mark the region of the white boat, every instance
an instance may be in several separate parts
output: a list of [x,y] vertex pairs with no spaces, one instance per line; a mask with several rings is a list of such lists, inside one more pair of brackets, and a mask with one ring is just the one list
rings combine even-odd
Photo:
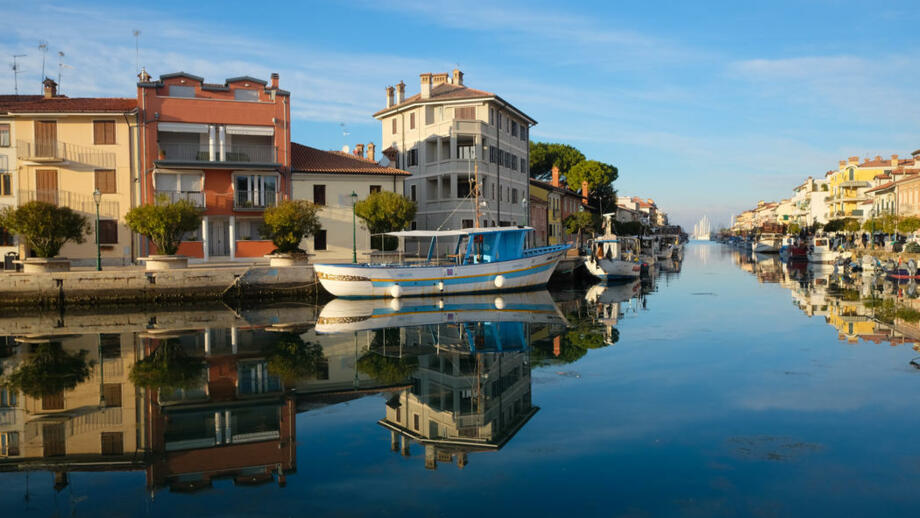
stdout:
[[[315,264],[314,268],[321,285],[333,295],[340,297],[392,297],[471,293],[521,289],[544,286],[560,260],[571,246],[567,244],[525,249],[525,234],[534,230],[529,227],[492,227],[441,231],[411,231],[391,232],[386,235],[407,238],[431,238],[427,259],[419,263],[407,264]],[[453,254],[437,257],[439,240],[456,240]]]
[[640,237],[640,253],[639,258],[640,262],[652,266],[657,262],[658,237],[656,236],[647,235]]
[[850,256],[847,253],[834,250],[831,247],[829,238],[825,236],[814,237],[808,253],[808,263],[832,264],[845,257]]
[[631,237],[620,237],[612,235],[589,241],[588,246],[590,253],[585,259],[585,265],[589,273],[605,281],[613,281],[639,279],[641,272],[641,264],[639,260],[639,243],[637,238]]
[[778,253],[782,245],[782,236],[778,234],[774,234],[762,234],[754,244],[752,249],[756,253]]

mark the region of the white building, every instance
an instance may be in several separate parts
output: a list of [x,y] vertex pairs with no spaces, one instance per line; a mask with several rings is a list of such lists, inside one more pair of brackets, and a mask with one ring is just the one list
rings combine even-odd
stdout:
[[395,167],[408,171],[413,175],[405,181],[405,195],[419,205],[414,228],[425,230],[475,227],[474,174],[477,167],[481,186],[479,226],[517,225],[525,223],[529,184],[529,128],[537,122],[497,95],[465,86],[462,72],[455,69],[452,74],[420,74],[420,93],[406,99],[404,82],[386,89],[386,107],[373,115],[382,122],[382,153],[393,162]]
[[[43,97],[40,95],[0,95],[0,211],[6,207],[18,207],[18,198],[19,186],[17,170],[17,160],[15,127],[12,123],[12,119],[4,108],[8,108],[17,103],[35,101]],[[9,252],[18,253],[18,248],[15,237],[0,227],[0,269],[3,269],[3,259]]]

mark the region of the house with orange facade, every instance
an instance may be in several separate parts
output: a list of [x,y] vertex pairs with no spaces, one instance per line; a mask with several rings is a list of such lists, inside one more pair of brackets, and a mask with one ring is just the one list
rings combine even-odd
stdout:
[[[140,198],[144,203],[152,203],[159,198],[188,200],[204,210],[201,228],[183,241],[177,253],[201,260],[252,260],[261,258],[275,248],[271,241],[262,239],[259,233],[264,211],[290,196],[290,93],[278,87],[279,74],[272,74],[270,82],[247,76],[230,78],[221,83],[206,83],[204,78],[183,72],[162,75],[155,81],[145,70],[139,77],[137,96],[140,126],[140,168],[143,173]],[[144,242],[140,255],[155,253],[150,244]]]

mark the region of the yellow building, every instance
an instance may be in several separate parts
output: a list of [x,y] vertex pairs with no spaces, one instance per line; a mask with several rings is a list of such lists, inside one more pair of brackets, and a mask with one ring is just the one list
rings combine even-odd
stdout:
[[[95,229],[97,207],[93,194],[96,189],[102,194],[98,208],[100,220],[99,233],[103,265],[128,265],[134,256],[134,239],[124,223],[124,215],[135,203],[136,175],[137,110],[135,99],[113,98],[70,98],[57,95],[54,81],[46,79],[44,95],[40,98],[5,104],[2,110],[14,126],[15,150],[17,158],[18,198],[19,205],[38,200],[72,208],[87,217],[91,228],[83,244],[67,243],[58,255],[72,259],[73,266],[95,265],[97,251]],[[29,250],[20,250],[25,257]]]
[[873,187],[873,180],[879,175],[890,173],[892,169],[898,168],[901,162],[896,155],[892,155],[890,159],[883,159],[879,156],[860,162],[859,156],[850,157],[846,160],[841,160],[837,171],[830,172],[827,176],[828,194],[825,199],[827,203],[827,219],[836,219],[848,217],[853,217],[863,219],[870,216],[863,210],[866,206],[863,202],[870,200],[870,194],[866,192]]

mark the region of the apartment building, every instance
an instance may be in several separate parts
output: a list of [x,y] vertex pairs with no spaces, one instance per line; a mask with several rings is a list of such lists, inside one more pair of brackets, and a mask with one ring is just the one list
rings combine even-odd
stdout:
[[[106,265],[122,265],[131,263],[135,245],[131,231],[124,225],[124,216],[136,200],[134,179],[137,175],[134,150],[137,140],[137,112],[135,99],[113,98],[70,98],[58,95],[56,82],[45,79],[43,96],[7,96],[0,106],[4,122],[0,122],[0,153],[0,167],[8,171],[0,174],[0,193],[1,205],[20,205],[32,201],[42,201],[71,208],[87,217],[93,229],[83,244],[68,242],[61,251],[60,256],[69,258],[75,266],[95,265],[97,253],[95,229],[97,206],[92,194],[97,190],[102,194],[99,206],[99,235],[102,263]],[[3,232],[5,247],[0,250],[9,251],[12,239]],[[26,257],[30,251],[23,246],[20,252]],[[16,159],[11,167],[13,151]]]
[[405,182],[409,172],[381,165],[374,160],[375,146],[371,142],[366,148],[359,143],[352,153],[325,151],[292,142],[292,199],[310,201],[323,207],[319,214],[322,230],[314,236],[305,240],[302,248],[315,255],[314,262],[341,260],[351,260],[353,253],[353,241],[362,256],[369,250],[381,248],[379,239],[372,242],[370,233],[359,219],[356,225],[353,220],[353,204],[376,192],[387,191],[403,195]]
[[[144,173],[140,198],[145,203],[153,203],[159,196],[171,200],[186,199],[205,210],[201,228],[182,243],[178,253],[202,260],[254,260],[274,250],[272,242],[261,238],[259,231],[264,210],[287,198],[290,191],[290,93],[279,88],[279,74],[272,74],[270,82],[247,76],[230,78],[221,83],[206,83],[203,78],[183,72],[161,75],[156,81],[143,71],[138,81],[137,102],[141,119],[141,169]],[[143,254],[154,253],[145,242]]]
[[[407,98],[404,83],[386,88],[386,107],[373,115],[382,123],[382,145],[385,156],[391,157],[396,168],[408,171],[413,175],[405,181],[405,195],[419,204],[414,228],[425,230],[461,228],[479,226],[503,226],[524,224],[526,217],[525,201],[528,197],[529,132],[536,121],[498,95],[465,86],[462,71],[455,69],[452,73],[420,74],[420,92]],[[481,186],[480,193],[479,222],[474,201],[475,176],[477,168]]]
[[811,226],[817,223],[825,224],[827,221],[826,215],[827,211],[827,207],[825,199],[828,195],[828,188],[825,180],[808,177],[805,181],[794,189],[791,200],[795,208],[793,215],[792,220],[802,226]]
[[[33,102],[41,99],[42,95],[0,95],[0,209],[18,206],[19,179],[17,162],[16,145],[17,136],[15,130],[14,118],[6,110],[9,106],[27,102]],[[19,252],[16,237],[0,227],[0,260],[9,253],[15,254]]]

